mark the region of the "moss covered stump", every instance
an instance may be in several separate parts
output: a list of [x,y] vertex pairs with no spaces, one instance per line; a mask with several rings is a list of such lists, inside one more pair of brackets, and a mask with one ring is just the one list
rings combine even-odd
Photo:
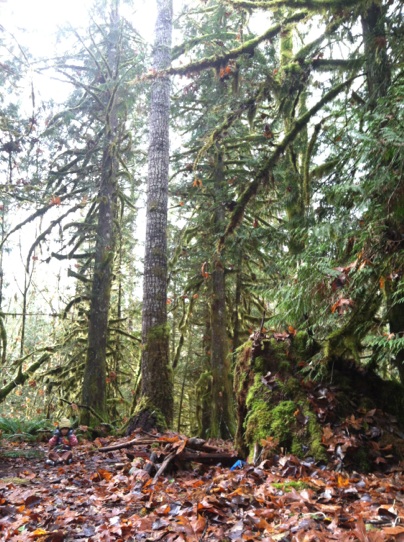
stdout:
[[[304,331],[293,335],[285,333],[269,336],[257,332],[241,349],[235,371],[235,389],[237,404],[237,421],[236,446],[239,454],[251,460],[264,459],[280,452],[291,453],[301,458],[309,457],[316,461],[333,462],[335,466],[360,470],[371,470],[385,461],[384,455],[389,458],[386,463],[403,460],[404,444],[402,428],[404,424],[404,388],[396,382],[382,380],[378,375],[359,366],[351,361],[340,359],[315,365],[307,363],[319,349]],[[383,455],[383,446],[391,452]]]

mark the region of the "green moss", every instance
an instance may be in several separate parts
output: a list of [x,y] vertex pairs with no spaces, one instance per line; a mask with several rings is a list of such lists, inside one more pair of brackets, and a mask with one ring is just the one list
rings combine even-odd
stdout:
[[267,400],[269,400],[270,395],[270,391],[262,382],[262,374],[255,374],[254,378],[254,382],[250,388],[247,395],[246,401],[246,405],[248,409],[253,409],[256,401],[261,399],[265,401],[265,404],[267,404]]
[[30,482],[30,480],[20,478],[16,477],[7,477],[3,478],[0,478],[0,481],[6,484],[21,485],[28,485]]
[[245,384],[248,377],[248,373],[245,371],[241,372],[239,372],[237,376],[237,381],[235,382],[237,386],[236,390],[236,393],[241,393],[243,389]]
[[161,339],[167,339],[169,336],[170,332],[170,328],[168,323],[167,323],[155,326],[148,331],[147,338],[147,342],[151,341],[149,342],[155,341]]
[[304,360],[306,356],[309,349],[309,334],[305,331],[298,331],[293,339],[293,350],[295,355],[300,358]]
[[[256,353],[257,357],[252,357],[251,365],[254,372],[254,380],[249,385],[245,400],[246,415],[243,419],[243,430],[241,434],[250,456],[252,456],[255,445],[260,445],[261,440],[271,437],[278,442],[278,446],[300,457],[307,455],[320,459],[325,459],[326,454],[322,441],[322,430],[315,414],[310,411],[310,405],[306,392],[302,387],[296,365],[300,360],[304,360],[307,353],[309,338],[306,330],[297,333],[292,342],[280,341],[273,339],[266,339],[261,342],[260,351]],[[269,371],[277,376],[277,385],[266,385],[263,381],[263,376]],[[241,374],[239,382],[246,382]],[[253,375],[250,371],[249,378]],[[238,388],[242,389],[239,383]]]
[[265,362],[263,358],[264,357],[259,356],[254,359],[254,371],[257,372],[264,374],[265,372]]
[[16,449],[14,450],[4,450],[1,455],[5,457],[14,458],[18,458],[35,459],[43,457],[44,454],[43,451],[35,449],[31,449],[25,450]]
[[283,69],[286,75],[287,74],[300,75],[304,71],[299,63],[295,61],[293,61],[284,66]]
[[290,377],[281,384],[281,387],[282,391],[286,396],[291,397],[298,397],[301,393],[301,385],[298,379],[293,377]]
[[309,453],[317,460],[327,460],[327,456],[326,451],[322,443],[322,428],[318,422],[314,413],[310,412],[307,406],[307,410],[303,413],[308,417],[307,430],[309,440],[308,444],[306,444],[309,449]]
[[210,393],[212,382],[212,373],[209,371],[204,371],[200,376],[196,384],[196,391],[197,397],[201,399],[205,397]]
[[270,347],[272,355],[279,361],[277,362],[289,362],[288,358],[287,357],[287,352],[286,343],[282,341],[278,341],[274,339],[273,338],[270,342]]
[[263,439],[271,434],[271,424],[272,420],[271,413],[266,402],[262,400],[256,400],[249,412],[246,419],[245,435],[245,439],[250,450],[252,450],[255,443],[259,443]]
[[147,333],[147,338],[146,343],[144,346],[145,349],[149,348],[149,344],[153,345],[157,345],[161,341],[162,344],[166,343],[169,339],[170,333],[170,327],[168,323],[164,324],[161,324],[157,326],[151,327]]
[[289,482],[277,483],[272,483],[271,485],[275,488],[287,493],[287,492],[291,492],[292,489],[295,489],[297,491],[302,491],[302,490],[310,488],[310,486],[307,482],[297,481],[287,481]]
[[[313,456],[318,460],[326,458],[326,453],[322,443],[322,432],[321,427],[318,423],[314,414],[310,412],[308,404],[304,401],[298,402],[290,400],[282,401],[271,409],[271,393],[260,381],[256,374],[254,385],[250,389],[247,400],[248,412],[245,423],[245,439],[251,454],[255,444],[268,437],[272,437],[279,442],[279,446],[300,457],[306,454]],[[307,419],[305,424],[299,423],[296,414],[300,410]],[[286,383],[294,388],[299,384],[296,379],[291,378]]]
[[278,439],[281,446],[290,447],[293,441],[293,430],[296,425],[296,420],[294,414],[297,407],[293,401],[283,401],[271,411],[271,416],[272,420],[271,425],[271,435]]

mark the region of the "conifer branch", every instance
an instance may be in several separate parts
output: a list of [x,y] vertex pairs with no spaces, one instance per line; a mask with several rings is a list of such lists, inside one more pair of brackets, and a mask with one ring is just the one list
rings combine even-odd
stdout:
[[36,247],[50,234],[54,227],[61,223],[63,219],[67,217],[69,214],[73,213],[82,207],[81,203],[75,205],[63,214],[56,219],[52,221],[48,228],[41,233],[30,247],[26,260],[26,267],[27,273],[29,270],[31,257]]
[[[39,217],[44,215],[50,208],[54,207],[54,203],[50,202],[50,203],[42,207],[36,211],[9,231],[3,238],[0,243],[0,250],[4,245],[5,243],[12,234],[19,230],[24,226]],[[72,196],[72,194],[68,194],[70,195],[60,196],[61,203],[65,199]],[[82,192],[82,190],[79,190],[78,193]]]
[[269,173],[284,152],[310,120],[323,106],[335,98],[341,92],[353,82],[357,75],[355,75],[332,89],[324,95],[322,99],[294,122],[290,130],[279,144],[274,149],[271,155],[257,173],[254,179],[247,188],[240,196],[224,234],[219,241],[218,249],[223,250],[226,239],[233,233],[240,223],[243,217],[246,208],[249,202],[257,193],[260,186],[267,178]]

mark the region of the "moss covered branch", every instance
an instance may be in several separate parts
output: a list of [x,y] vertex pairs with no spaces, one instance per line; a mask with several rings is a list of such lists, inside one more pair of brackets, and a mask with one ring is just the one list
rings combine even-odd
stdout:
[[[11,392],[14,389],[19,385],[24,384],[31,376],[38,369],[46,362],[51,358],[51,353],[45,353],[35,362],[29,366],[25,372],[19,370],[16,377],[10,382],[1,388],[0,389],[0,402],[4,400]],[[50,349],[48,350],[54,351],[54,349]]]
[[291,128],[280,143],[275,147],[272,153],[258,171],[254,179],[241,195],[237,203],[225,232],[219,243],[219,250],[223,249],[225,241],[235,230],[241,221],[248,203],[256,194],[260,186],[264,183],[272,169],[288,147],[295,139],[302,129],[306,127],[308,123],[322,108],[325,105],[331,101],[341,92],[351,84],[356,77],[354,76],[333,88],[322,97],[314,106],[301,116],[293,123]]
[[271,0],[265,1],[255,0],[226,0],[227,3],[237,8],[252,9],[262,9],[269,10],[275,8],[287,7],[288,8],[298,8],[319,11],[329,10],[331,8],[340,9],[346,7],[353,6],[358,4],[358,0]]
[[[204,44],[210,40],[217,40],[218,37],[216,33],[212,33],[196,37],[184,43],[177,46],[173,47],[171,57],[172,61],[176,59],[183,54],[190,51],[194,47],[201,44]],[[225,39],[234,39],[238,33],[232,32],[226,32],[220,36],[222,40]]]
[[[237,58],[244,54],[252,54],[259,44],[265,41],[273,38],[280,33],[285,26],[302,20],[307,17],[308,12],[298,12],[291,16],[286,18],[281,22],[271,27],[265,32],[259,36],[245,42],[241,45],[224,53],[210,56],[187,64],[183,66],[173,67],[167,69],[159,72],[154,72],[145,77],[143,76],[140,80],[151,79],[158,77],[163,77],[167,75],[187,75],[194,72],[199,72],[209,68],[219,67],[226,64],[229,61]],[[139,80],[134,80],[133,84],[139,82]]]

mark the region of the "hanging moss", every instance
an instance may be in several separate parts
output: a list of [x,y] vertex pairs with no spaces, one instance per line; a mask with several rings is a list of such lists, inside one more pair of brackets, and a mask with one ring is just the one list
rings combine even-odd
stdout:
[[212,383],[212,373],[209,371],[204,371],[200,376],[196,384],[196,392],[197,396],[201,401],[205,399],[210,393],[210,391]]

